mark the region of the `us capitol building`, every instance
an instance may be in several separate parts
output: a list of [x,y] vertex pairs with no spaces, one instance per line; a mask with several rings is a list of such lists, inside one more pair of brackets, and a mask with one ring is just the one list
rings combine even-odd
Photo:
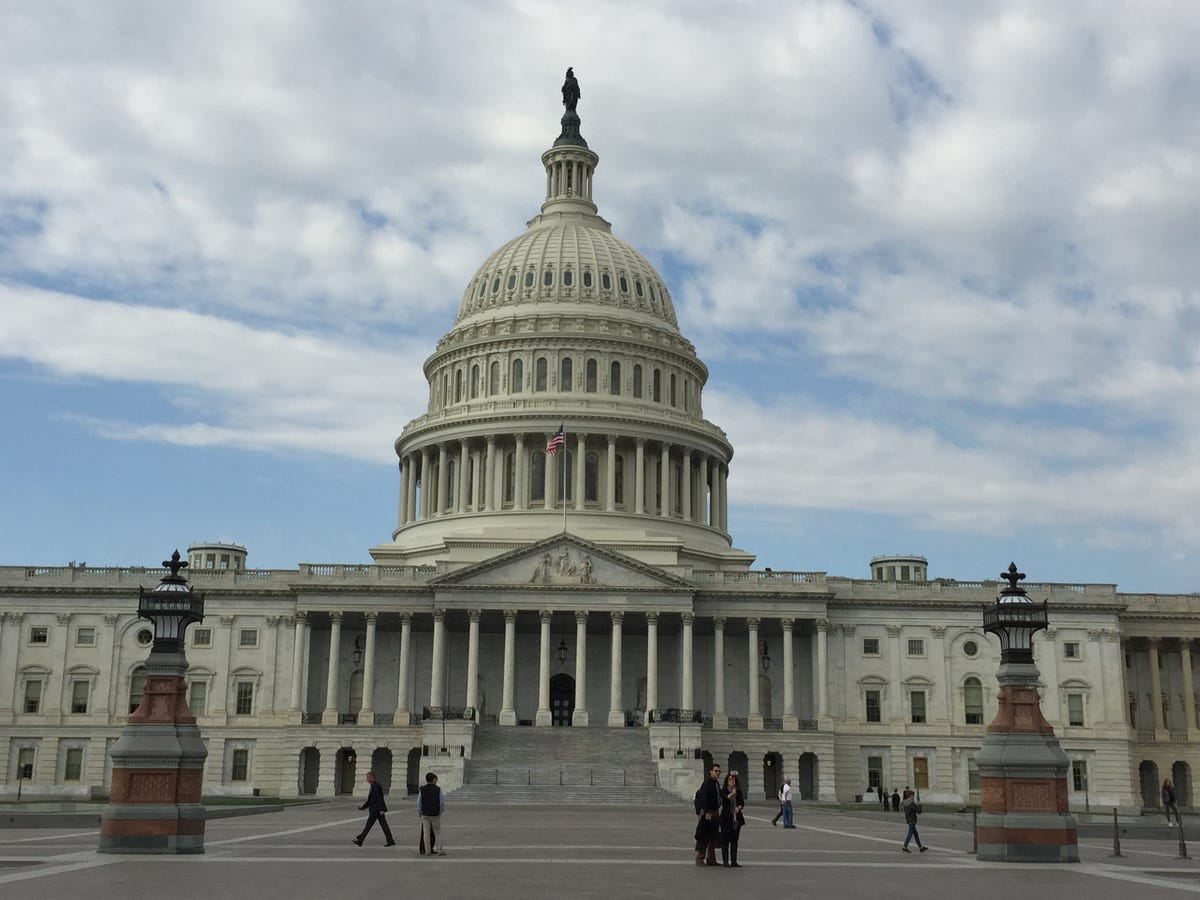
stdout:
[[[577,84],[568,72],[561,134],[543,154],[545,201],[526,229],[485,260],[467,284],[454,324],[425,363],[429,406],[394,442],[400,464],[397,526],[390,539],[370,549],[372,564],[303,564],[292,570],[249,569],[247,547],[194,543],[185,574],[206,599],[206,619],[187,633],[189,701],[208,744],[205,794],[334,796],[354,791],[370,766],[395,790],[432,767],[447,789],[467,791],[485,777],[471,767],[485,744],[515,765],[557,764],[554,735],[582,732],[605,747],[612,769],[649,767],[660,788],[690,798],[707,757],[743,773],[751,797],[773,798],[782,777],[790,777],[798,799],[849,802],[875,788],[917,787],[926,802],[977,802],[975,755],[995,711],[999,646],[982,631],[981,607],[994,601],[999,584],[933,577],[921,555],[866,559],[861,577],[753,569],[754,555],[734,547],[727,527],[728,475],[735,452],[724,432],[702,414],[707,369],[678,325],[669,290],[650,262],[612,233],[593,200],[598,156],[580,134]],[[1182,806],[1191,806],[1191,763],[1200,759],[1192,643],[1200,633],[1200,595],[1119,594],[1112,584],[1027,584],[1030,599],[1049,601],[1051,627],[1034,642],[1045,710],[1070,760],[1071,807],[1157,807],[1161,780],[1173,777]],[[153,587],[162,569],[0,566],[0,794],[67,796],[105,795],[110,781],[109,749],[141,696],[151,627],[136,616],[138,586]]]

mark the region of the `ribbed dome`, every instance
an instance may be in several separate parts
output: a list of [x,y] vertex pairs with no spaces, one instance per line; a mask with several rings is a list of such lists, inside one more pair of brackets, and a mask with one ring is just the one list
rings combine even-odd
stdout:
[[594,215],[561,214],[538,217],[526,233],[512,240],[494,252],[475,273],[463,297],[455,324],[477,313],[501,310],[510,314],[513,306],[531,304],[594,304],[642,313],[679,332],[671,298],[659,274],[641,254],[611,234],[605,221]]

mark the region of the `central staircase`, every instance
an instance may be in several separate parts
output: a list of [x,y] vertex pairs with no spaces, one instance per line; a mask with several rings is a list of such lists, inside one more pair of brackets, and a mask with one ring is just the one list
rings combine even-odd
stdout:
[[475,732],[471,759],[466,760],[463,786],[452,793],[455,803],[522,804],[680,804],[679,798],[658,786],[658,768],[651,758],[648,732],[639,728],[492,726],[478,726]]

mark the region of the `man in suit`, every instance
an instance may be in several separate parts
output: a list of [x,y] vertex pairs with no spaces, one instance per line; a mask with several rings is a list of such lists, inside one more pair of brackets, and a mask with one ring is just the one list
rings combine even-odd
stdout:
[[360,834],[353,839],[353,843],[361,847],[366,836],[374,825],[378,821],[386,839],[386,846],[393,846],[395,842],[386,819],[387,809],[382,788],[376,781],[374,771],[369,771],[366,776],[366,780],[370,787],[367,800],[359,809],[364,810],[369,810],[369,815],[365,825]]
[[720,805],[720,784],[721,766],[713,763],[695,798],[695,806],[699,819],[695,836],[697,842],[696,865],[717,866],[716,850],[721,838],[719,817]]

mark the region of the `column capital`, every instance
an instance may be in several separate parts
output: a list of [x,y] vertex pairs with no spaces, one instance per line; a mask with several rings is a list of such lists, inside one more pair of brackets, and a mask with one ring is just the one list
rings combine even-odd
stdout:
[[636,446],[643,449],[647,441],[644,437],[639,437],[635,439]]
[[[219,617],[220,624],[227,626],[231,626],[233,624],[235,617],[231,615],[223,615]],[[339,620],[341,615],[342,614],[337,613]]]
[[587,437],[589,433],[576,431],[575,435],[577,439],[577,442],[581,444],[585,442]]
[[611,620],[614,625],[619,625],[623,622],[624,612],[620,610],[616,610],[614,611],[610,611],[610,616]]
[[543,625],[551,623],[553,613],[553,609],[543,609],[539,611],[539,620]]
[[495,445],[497,440],[497,436],[493,433],[487,435],[486,442],[489,448]]
[[514,609],[505,609],[503,613],[506,623],[515,623],[518,615],[518,611]]
[[612,433],[606,435],[606,440],[609,445],[615,445],[619,437],[617,434],[610,434]]
[[657,625],[659,613],[655,611],[648,611],[645,613],[646,619],[648,624],[652,624]]
[[369,624],[376,622],[378,618],[379,612],[371,610],[364,613],[365,620]]
[[407,624],[411,624],[412,618],[412,613],[408,611],[404,611],[399,613],[402,625]]
[[761,619],[757,617],[747,617],[746,622],[749,629],[757,630],[761,623]]
[[468,618],[470,622],[478,623],[482,614],[482,609],[468,609]]
[[588,620],[589,614],[589,610],[576,610],[574,613],[575,619],[578,624],[586,625]]
[[71,619],[71,613],[60,613],[56,615],[57,621],[60,625],[68,625]]
[[663,452],[669,452],[673,445],[669,442],[664,440],[660,442],[660,447]]
[[339,610],[331,611],[330,610],[329,615],[331,622],[340,622],[343,617],[343,612]]
[[269,627],[275,627],[285,620],[284,617],[278,616],[268,616],[266,620]]
[[945,625],[934,625],[931,630],[934,637],[940,639],[944,639],[947,630]]
[[815,624],[816,630],[819,632],[828,632],[831,627],[831,623],[826,619],[818,619]]
[[892,624],[894,625],[887,625],[886,628],[888,636],[892,638],[898,638],[900,635],[902,630],[902,626]]
[[790,632],[794,630],[795,618],[784,618],[780,620],[781,629],[786,632]]
[[1102,629],[1089,629],[1087,632],[1087,636],[1089,640],[1098,642],[1102,639],[1104,632]]
[[695,615],[691,612],[683,612],[681,615],[681,623],[685,626],[691,627],[694,623]]
[[459,438],[460,450],[469,450],[469,440],[466,438]]
[[298,611],[291,617],[290,621],[293,627],[299,627],[307,623],[307,613],[302,611]]
[[[120,616],[116,614],[106,614],[103,618],[104,623],[107,625],[115,625],[120,620]],[[9,620],[14,621],[20,621],[20,614],[9,613],[8,616]]]
[[1147,636],[1145,639],[1148,643],[1151,648],[1155,648],[1160,647],[1162,643],[1162,638],[1155,636]]
[[727,620],[725,616],[717,616],[712,619],[714,630],[723,630]]
[[433,610],[433,616],[434,622],[444,622],[447,612],[447,610],[443,608]]
[[1120,642],[1120,631],[1109,629],[1105,629],[1103,633],[1105,640],[1111,642]]

